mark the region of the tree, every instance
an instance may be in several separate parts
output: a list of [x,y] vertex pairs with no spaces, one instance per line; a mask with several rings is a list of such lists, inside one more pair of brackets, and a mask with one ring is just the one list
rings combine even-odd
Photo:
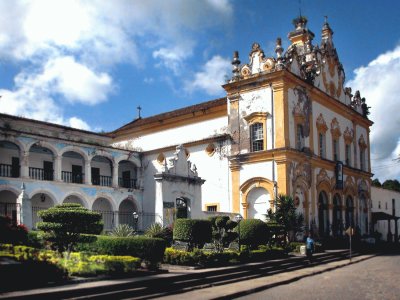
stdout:
[[275,204],[276,202],[275,213],[270,208],[268,211],[268,215],[271,221],[275,222],[283,227],[284,235],[284,244],[288,241],[290,231],[295,233],[304,231],[304,219],[303,215],[296,212],[296,207],[292,197],[284,195],[279,195],[276,199]]
[[65,204],[57,205],[46,210],[38,212],[39,217],[44,221],[37,224],[38,229],[45,231],[43,238],[48,241],[61,253],[67,250],[69,254],[78,242],[92,242],[94,237],[89,237],[81,234],[98,234],[102,231],[103,227],[101,220],[101,214],[91,211],[76,203],[67,203]]
[[372,186],[377,187],[382,187],[382,185],[380,181],[378,180],[380,179],[375,178],[377,179],[372,180]]
[[217,252],[223,252],[225,246],[226,246],[231,242],[237,237],[236,233],[232,231],[238,224],[234,221],[230,220],[229,216],[217,216],[215,217],[210,217],[209,219],[211,223],[212,229],[212,236],[215,247]]
[[397,179],[393,180],[389,179],[384,182],[383,181],[382,188],[391,190],[400,192],[400,183]]

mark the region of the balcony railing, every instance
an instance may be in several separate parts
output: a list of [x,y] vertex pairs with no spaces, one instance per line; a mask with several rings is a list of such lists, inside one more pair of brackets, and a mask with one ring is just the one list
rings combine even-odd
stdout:
[[53,170],[49,171],[39,168],[29,167],[29,177],[32,179],[41,180],[45,180],[52,181],[54,177],[53,175],[54,171]]
[[119,180],[119,186],[125,188],[137,189],[137,179],[124,179],[120,177]]
[[62,181],[66,183],[76,183],[81,184],[83,183],[84,175],[83,173],[75,173],[67,171],[62,171],[61,175],[62,177]]
[[19,177],[19,173],[20,167],[16,167],[12,165],[6,164],[0,164],[0,176],[3,177],[12,177],[16,178]]
[[111,186],[112,184],[112,178],[111,176],[107,176],[99,175],[100,176],[96,176],[92,177],[92,184],[94,185],[107,186]]

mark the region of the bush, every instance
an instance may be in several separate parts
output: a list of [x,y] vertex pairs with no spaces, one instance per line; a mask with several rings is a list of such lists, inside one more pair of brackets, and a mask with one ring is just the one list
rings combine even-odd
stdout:
[[208,220],[183,219],[182,219],[177,219],[175,222],[173,232],[173,239],[180,241],[188,242],[191,248],[196,246],[200,248],[207,242],[211,242],[212,235],[211,222]]
[[269,239],[269,230],[267,224],[260,220],[256,219],[246,219],[241,221],[234,231],[240,232],[240,243],[244,245],[248,245],[249,247],[254,249],[260,245],[266,245]]
[[305,245],[305,243],[301,242],[290,242],[288,245],[288,249],[286,249],[290,252],[295,252],[299,253],[300,251],[300,247]]
[[22,244],[26,243],[28,231],[25,225],[21,224],[17,224],[13,222],[11,218],[7,216],[0,216],[0,243]]
[[27,237],[26,245],[31,247],[38,248],[44,248],[44,242],[41,236],[43,233],[39,231],[33,231],[33,230],[28,232]]
[[164,240],[157,238],[139,237],[118,237],[102,236],[98,236],[97,240],[94,244],[92,250],[100,254],[104,254],[121,256],[125,256],[127,255],[141,258],[150,266],[156,265],[157,263],[162,262],[163,257],[165,249],[165,244]]
[[79,204],[73,203],[64,203],[66,204],[57,205],[46,210],[39,211],[38,216],[42,218],[43,222],[37,223],[37,227],[45,232],[43,236],[45,240],[51,242],[54,247],[61,253],[65,251],[72,251],[75,245],[79,242],[88,242],[87,238],[81,238],[81,234],[97,234],[101,232],[103,228],[103,225],[101,221],[101,214],[93,211],[90,211]]
[[115,273],[119,274],[132,272],[136,270],[140,265],[141,261],[139,258],[130,256],[117,256],[99,255],[89,257],[89,261],[98,264],[103,264],[106,272],[110,274],[115,274]]
[[240,253],[232,251],[228,251],[220,253],[203,251],[199,249],[195,249],[191,252],[176,250],[172,248],[168,248],[165,250],[164,261],[166,263],[176,265],[182,265],[197,266],[195,265],[204,266],[211,266],[226,265],[230,263],[236,263],[240,261]]
[[164,227],[161,224],[157,223],[153,223],[147,230],[146,229],[145,236],[155,238],[159,238],[163,239],[166,243],[166,245],[170,246],[172,244],[173,234],[172,230],[170,226]]

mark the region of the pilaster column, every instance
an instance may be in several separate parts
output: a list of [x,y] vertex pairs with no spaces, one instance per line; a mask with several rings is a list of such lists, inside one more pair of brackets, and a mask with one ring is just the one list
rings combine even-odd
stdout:
[[112,187],[117,188],[119,186],[118,181],[118,164],[114,163],[113,165],[112,172]]
[[231,174],[232,186],[232,212],[235,213],[240,213],[240,163],[239,161],[235,159],[236,160],[231,160],[230,165]]
[[21,177],[24,178],[29,178],[29,151],[23,151],[21,154]]
[[91,165],[89,160],[85,161],[85,170],[84,183],[88,185],[91,185],[92,184],[91,177]]
[[61,170],[62,172],[62,156],[58,155],[54,157],[54,180],[59,182],[62,181]]

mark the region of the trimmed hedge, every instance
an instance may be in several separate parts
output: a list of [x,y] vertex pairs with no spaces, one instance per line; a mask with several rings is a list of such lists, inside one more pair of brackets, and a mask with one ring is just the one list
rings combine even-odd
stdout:
[[192,246],[202,247],[206,242],[210,242],[212,238],[212,229],[211,222],[208,220],[184,219],[177,219],[175,222],[173,232],[173,239],[175,240],[187,242]]
[[140,267],[141,260],[139,258],[130,256],[116,256],[100,255],[96,255],[89,258],[89,262],[93,262],[97,264],[103,264],[106,271],[111,274],[118,273],[116,274],[129,273],[134,271]]
[[104,254],[120,256],[132,256],[140,258],[150,265],[156,264],[162,261],[165,249],[165,241],[161,239],[157,238],[141,237],[143,236],[133,237],[120,237],[102,236],[98,236],[97,241],[93,244],[91,250],[99,254]]
[[237,227],[235,227],[235,231],[240,232],[240,244],[247,245],[252,248],[256,248],[260,245],[266,245],[269,239],[269,230],[267,224],[262,221],[258,219],[244,219],[239,223]]

